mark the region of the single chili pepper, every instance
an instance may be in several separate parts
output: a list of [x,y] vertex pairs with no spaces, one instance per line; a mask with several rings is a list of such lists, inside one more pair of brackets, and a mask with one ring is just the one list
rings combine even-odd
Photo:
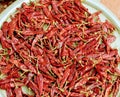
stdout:
[[62,77],[59,73],[58,69],[56,67],[52,67],[52,71],[57,75],[60,80]]
[[70,74],[68,78],[68,81],[71,82],[74,77],[76,71],[75,67],[76,69],[76,64],[75,63],[70,67],[71,71],[70,69]]
[[88,65],[86,66],[81,69],[83,72],[80,73],[81,77],[82,76],[87,72],[92,69],[93,69],[93,66],[92,65]]
[[53,97],[55,96],[56,90],[54,86],[51,88],[51,92],[50,96]]
[[70,92],[70,97],[85,97],[85,94],[83,94],[72,92],[71,94]]
[[8,27],[9,25],[8,35],[11,36],[13,35],[13,31],[16,29],[16,25],[17,19],[16,18],[12,18],[12,20],[9,24]]
[[15,91],[16,97],[24,97],[22,96],[22,92],[21,88],[17,88],[13,91]]
[[77,75],[78,76],[77,72],[76,72],[69,86],[70,89],[74,88],[75,83],[77,79]]
[[105,95],[103,96],[108,97],[108,96],[110,92],[111,87],[112,89],[112,85],[108,85],[107,89],[106,87]]
[[2,36],[1,39],[2,48],[11,48],[11,46],[7,41],[5,38],[5,37]]
[[62,52],[61,57],[63,58],[64,57],[68,57],[69,55],[68,51],[66,46],[64,45],[63,49],[62,47],[62,51],[61,54]]
[[34,73],[36,74],[37,73],[36,69],[32,64],[27,61],[24,62],[25,66],[26,66],[29,68],[27,69]]
[[8,32],[9,28],[8,25],[10,24],[8,22],[4,22],[2,28],[4,38],[5,37],[7,37]]
[[13,65],[14,64],[7,64],[7,66],[2,70],[0,71],[4,74],[5,74],[9,73]]
[[28,84],[29,87],[33,90],[36,95],[36,97],[37,97],[41,96],[39,95],[39,91],[37,90],[39,90],[36,84],[32,81],[31,80]]
[[55,79],[55,78],[49,75],[43,74],[44,77],[52,81],[56,80]]
[[12,78],[8,79],[4,79],[0,80],[0,85],[12,82],[13,81],[14,83],[14,79]]
[[67,80],[67,79],[70,74],[70,68],[68,66],[65,71],[62,79],[60,84],[60,88],[62,88]]
[[11,60],[11,64],[12,62],[15,66],[16,64],[16,68],[17,67],[24,71],[28,71],[28,68],[23,64],[18,62],[20,61],[16,60]]
[[42,95],[43,89],[43,78],[42,74],[38,74],[37,76],[37,80],[39,91],[40,95]]
[[34,47],[37,42],[42,36],[43,35],[36,35],[36,36],[33,41],[32,43],[32,47]]
[[54,34],[58,31],[56,30],[58,29],[54,28],[49,32],[48,32],[46,36],[48,38],[52,38],[50,37],[54,36]]
[[57,7],[57,2],[56,1],[52,1],[52,6],[56,14],[60,13],[59,12],[58,5]]
[[85,84],[86,84],[87,80],[88,82],[88,77],[80,79],[75,85],[74,88],[77,89],[77,87],[81,86]]
[[43,11],[48,18],[52,20],[52,17],[51,12],[46,8],[49,6],[44,6],[43,9]]
[[7,96],[10,97],[14,97],[15,95],[13,93],[12,88],[7,88],[9,89],[6,89],[7,93]]
[[3,35],[3,32],[4,31],[0,30],[0,40]]
[[117,81],[115,83],[115,91],[113,91],[113,97],[116,97],[117,95],[117,93],[119,90],[120,85],[119,87],[120,82],[119,84],[120,80],[118,78]]

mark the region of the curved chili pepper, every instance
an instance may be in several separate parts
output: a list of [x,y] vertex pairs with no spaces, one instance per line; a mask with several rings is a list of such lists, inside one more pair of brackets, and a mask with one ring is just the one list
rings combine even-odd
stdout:
[[15,91],[16,97],[24,97],[22,96],[22,92],[21,88],[17,88],[13,91]]
[[70,74],[70,68],[69,67],[67,68],[66,69],[64,73],[63,77],[60,84],[60,88],[62,88],[67,80],[67,79]]
[[38,74],[37,77],[37,81],[40,94],[41,95],[42,95],[43,89],[43,76],[40,74]]

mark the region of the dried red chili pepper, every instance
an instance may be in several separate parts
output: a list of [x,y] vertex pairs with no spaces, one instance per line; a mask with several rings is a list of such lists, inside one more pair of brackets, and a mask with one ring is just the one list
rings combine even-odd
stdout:
[[40,95],[42,95],[43,89],[43,78],[42,74],[38,74],[37,77],[37,82],[39,90]]
[[[103,97],[103,96],[107,97],[111,95],[114,97],[117,95],[120,85],[120,70],[118,69],[118,65],[120,61],[120,57],[117,49],[113,49],[110,45],[116,38],[112,33],[116,28],[108,21],[102,22],[100,19],[99,14],[103,12],[99,11],[94,13],[90,13],[87,8],[84,7],[81,0],[40,0],[35,3],[31,2],[28,6],[26,3],[23,3],[21,8],[17,9],[17,13],[11,17],[11,22],[4,22],[2,27],[0,30],[0,89],[5,89],[8,97],[25,97],[50,97],[94,97]],[[23,87],[28,87],[28,94],[24,94]],[[29,94],[29,90],[33,92]]]
[[24,97],[22,96],[22,92],[21,88],[17,88],[13,91],[15,91],[16,97]]

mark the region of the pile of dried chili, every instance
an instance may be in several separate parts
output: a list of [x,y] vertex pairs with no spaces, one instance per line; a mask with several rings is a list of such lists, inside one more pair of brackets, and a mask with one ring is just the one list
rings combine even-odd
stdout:
[[0,52],[0,89],[6,90],[8,97],[116,97],[119,89],[120,83],[120,70],[117,68],[120,61],[120,58],[118,54],[118,50],[111,48],[110,44],[115,40],[115,36],[113,35],[113,31],[115,30],[114,26],[106,20],[105,22],[102,22],[99,17],[100,12],[90,13],[87,8],[83,6],[80,0],[38,0],[40,1],[35,3],[31,2],[28,6],[26,3],[23,3],[21,8],[18,8],[16,14],[13,16],[11,16],[11,22],[4,22],[2,27],[0,31],[0,41],[1,45]]

